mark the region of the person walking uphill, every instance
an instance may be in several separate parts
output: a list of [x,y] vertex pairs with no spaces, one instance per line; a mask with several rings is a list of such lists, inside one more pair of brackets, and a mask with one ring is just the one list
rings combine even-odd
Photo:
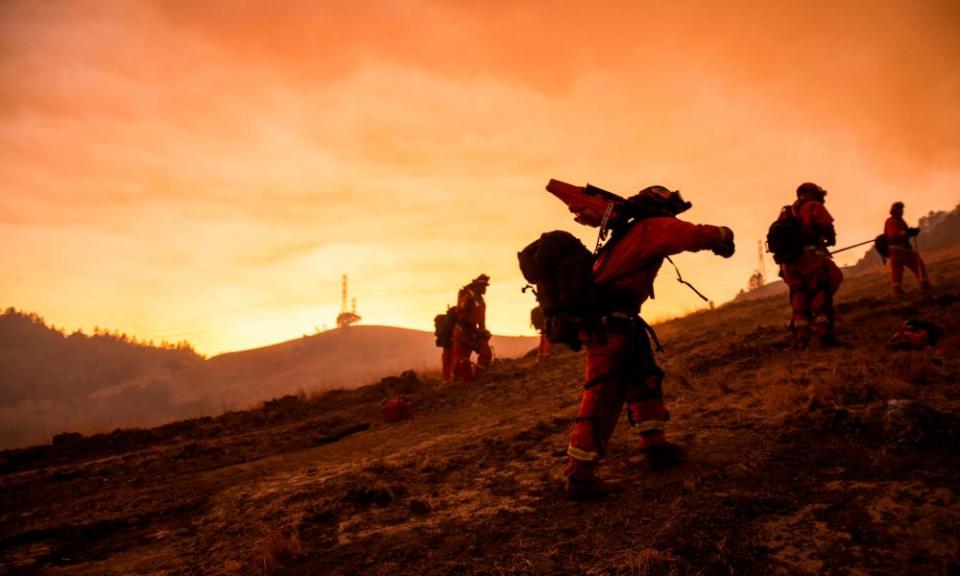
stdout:
[[812,335],[816,335],[823,345],[835,344],[833,297],[843,280],[843,273],[833,261],[827,248],[836,244],[836,235],[832,217],[824,205],[827,191],[814,183],[806,182],[797,187],[797,199],[792,205],[784,207],[778,222],[791,219],[797,223],[796,255],[777,260],[781,266],[780,274],[789,288],[792,313],[791,325],[796,345],[801,348],[806,347]]
[[[452,345],[453,378],[468,382],[474,378],[478,372],[488,368],[492,360],[492,350],[489,344],[490,332],[486,330],[485,319],[486,306],[483,296],[489,283],[489,276],[482,274],[459,291],[456,309],[457,321],[453,330]],[[476,372],[471,361],[472,352],[477,352]]]
[[[726,258],[734,253],[734,233],[727,227],[693,224],[677,219],[676,215],[691,207],[678,194],[660,186],[652,186],[625,200],[605,191],[589,186],[580,188],[552,180],[547,188],[566,202],[578,223],[601,227],[601,239],[610,229],[611,237],[599,251],[593,263],[592,278],[597,301],[597,319],[583,321],[579,337],[587,347],[584,391],[567,450],[567,464],[564,471],[566,496],[574,501],[600,497],[605,491],[603,484],[595,478],[595,471],[613,433],[623,406],[627,404],[629,422],[639,434],[639,449],[644,452],[651,468],[658,471],[682,459],[684,450],[666,440],[665,428],[669,415],[663,401],[662,384],[664,373],[655,363],[648,333],[649,327],[639,316],[642,303],[653,296],[653,283],[665,257],[683,252],[708,249]],[[570,320],[558,313],[547,324],[549,336]],[[605,208],[588,196],[600,193],[600,198],[614,198]],[[541,294],[550,286],[550,280],[543,280],[537,289]],[[578,197],[577,191],[588,195]]]
[[932,288],[925,264],[910,242],[910,238],[915,238],[919,233],[921,229],[909,227],[903,218],[904,204],[898,201],[891,206],[890,217],[886,220],[884,228],[890,265],[890,276],[893,293],[897,297],[903,294],[902,282],[904,267],[910,269],[917,278],[922,290],[926,293],[930,292]]

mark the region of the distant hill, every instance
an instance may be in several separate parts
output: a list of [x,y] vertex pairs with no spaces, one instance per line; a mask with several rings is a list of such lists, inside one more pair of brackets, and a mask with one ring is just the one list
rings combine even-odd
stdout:
[[[383,326],[349,326],[261,348],[219,355],[178,375],[174,383],[173,392],[178,403],[201,402],[213,395],[231,407],[255,402],[293,392],[326,390],[336,388],[352,388],[404,370],[439,370],[440,350],[436,347],[432,333],[408,329]],[[537,344],[537,338],[493,336],[492,345],[499,357],[515,357],[524,354]]]
[[[177,419],[218,414],[226,410],[247,407],[266,399],[292,393],[308,394],[331,389],[348,389],[369,383],[388,374],[410,369],[421,371],[439,369],[439,353],[432,333],[384,326],[351,326],[261,348],[224,354],[206,360],[184,343],[157,346],[120,334],[98,330],[93,336],[77,332],[69,335],[46,324],[41,316],[9,309],[0,318],[0,448],[45,441],[64,430],[89,432],[127,426],[155,425]],[[519,356],[536,346],[537,338],[494,336],[492,344],[500,357]]]
[[150,342],[142,342],[123,334],[97,330],[91,336],[78,331],[68,335],[62,331],[50,326],[39,315],[8,308],[0,317],[0,406],[9,406],[25,401],[50,402],[67,400],[90,393],[109,385],[123,382],[140,374],[163,369],[173,371],[202,363],[203,359],[187,343],[154,345]]
[[757,300],[780,294],[786,294],[788,290],[786,284],[781,280],[778,279],[767,283],[760,287],[749,291],[742,290],[734,297],[733,302],[740,302]]

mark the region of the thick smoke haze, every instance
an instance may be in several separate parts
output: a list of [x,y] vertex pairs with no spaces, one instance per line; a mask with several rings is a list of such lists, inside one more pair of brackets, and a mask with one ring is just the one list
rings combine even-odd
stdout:
[[[105,326],[156,339],[188,339],[208,354],[285,340],[333,322],[339,306],[339,277],[348,272],[365,322],[427,329],[458,288],[483,271],[491,276],[488,324],[499,333],[526,333],[531,296],[521,294],[515,253],[545,229],[570,229],[591,246],[593,231],[574,224],[563,206],[542,189],[549,178],[599,185],[627,195],[654,182],[680,189],[695,205],[685,218],[734,227],[740,251],[729,262],[707,255],[682,255],[683,275],[719,303],[734,296],[757,265],[757,240],[800,182],[810,179],[827,188],[841,246],[878,234],[891,201],[904,200],[909,220],[960,201],[960,7],[956,2],[624,3],[548,2],[160,2],[6,2],[0,4],[0,242],[0,303],[38,312],[66,328]],[[645,313],[653,319],[678,314],[702,304],[665,272]]]

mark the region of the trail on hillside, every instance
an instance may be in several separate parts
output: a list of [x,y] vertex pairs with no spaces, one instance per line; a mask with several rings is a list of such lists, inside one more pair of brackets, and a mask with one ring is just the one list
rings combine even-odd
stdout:
[[[667,323],[657,328],[667,350],[658,358],[670,374],[666,384],[673,438],[689,449],[686,463],[655,475],[633,451],[634,437],[624,421],[616,432],[600,474],[617,485],[617,491],[597,503],[573,503],[563,499],[560,478],[564,450],[580,396],[583,355],[563,351],[539,363],[532,357],[499,362],[476,383],[449,385],[411,373],[353,391],[332,392],[315,399],[287,397],[250,411],[92,437],[61,436],[59,444],[0,454],[0,572],[14,574],[783,574],[952,574],[960,572],[960,394],[960,346],[952,334],[936,347],[918,351],[888,351],[885,338],[906,318],[927,317],[954,334],[960,323],[960,259],[931,264],[934,282],[941,288],[935,301],[888,299],[883,276],[856,278],[841,289],[838,303],[842,347],[794,352],[784,328],[789,312],[782,298],[740,303]],[[387,426],[378,419],[382,400],[402,392],[412,401],[415,419]]]

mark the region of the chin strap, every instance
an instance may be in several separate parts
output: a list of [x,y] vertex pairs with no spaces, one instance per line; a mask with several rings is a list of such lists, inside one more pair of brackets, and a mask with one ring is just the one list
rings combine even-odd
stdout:
[[683,279],[679,270],[679,269],[669,256],[667,256],[666,259],[674,268],[676,272],[678,282],[687,286],[695,293],[705,302],[709,302],[709,299],[705,296],[699,291],[691,284]]

